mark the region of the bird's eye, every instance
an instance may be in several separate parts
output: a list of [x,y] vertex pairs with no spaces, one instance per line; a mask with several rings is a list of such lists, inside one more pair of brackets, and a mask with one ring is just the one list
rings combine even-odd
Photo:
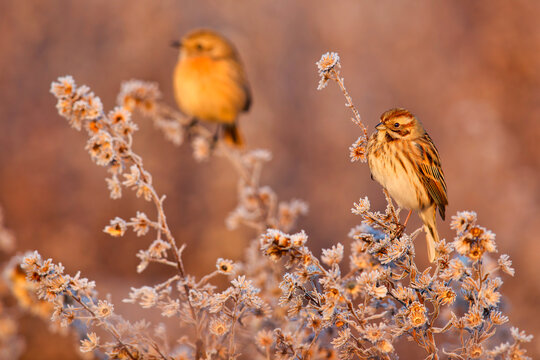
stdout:
[[196,49],[200,51],[203,50],[203,45],[199,43],[196,44]]
[[395,122],[393,126],[396,128],[397,128],[401,125],[397,122],[396,123]]

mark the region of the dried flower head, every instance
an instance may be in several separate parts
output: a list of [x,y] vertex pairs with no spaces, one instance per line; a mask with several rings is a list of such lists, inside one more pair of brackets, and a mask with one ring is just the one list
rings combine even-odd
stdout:
[[330,77],[330,72],[340,68],[340,60],[339,55],[335,52],[328,52],[323,54],[320,60],[315,64],[317,65],[320,78],[321,78],[318,86],[318,90],[321,90],[325,88]]
[[110,178],[106,178],[107,186],[110,192],[110,195],[111,199],[117,199],[121,198],[122,194],[121,184],[119,180],[115,174],[114,176]]
[[[364,214],[369,211],[370,207],[370,203],[368,198],[366,196],[365,198],[361,198],[358,202],[359,203],[354,203],[354,208],[351,209],[352,213],[357,215],[361,215]],[[365,232],[362,228],[361,233]]]
[[533,335],[527,335],[525,331],[521,331],[516,327],[511,327],[511,334],[515,341],[520,342],[531,342],[533,338]]
[[139,303],[140,306],[144,308],[149,308],[154,307],[157,303],[158,299],[158,295],[155,289],[148,286],[144,286],[140,288],[132,288],[128,299],[124,299],[123,302],[128,303]]
[[302,248],[307,240],[307,236],[303,231],[292,236],[275,229],[268,229],[266,233],[262,235],[260,239],[261,248],[268,257],[275,261],[279,260],[283,256],[289,254],[293,260],[302,255]]
[[378,323],[380,324],[367,324],[365,328],[365,338],[372,343],[375,344],[381,340],[385,334],[385,331],[387,326],[383,323]]
[[468,349],[468,353],[471,359],[477,359],[481,357],[484,352],[482,345],[480,344],[474,343],[476,344],[472,344]]
[[75,89],[75,82],[72,76],[68,75],[67,76],[59,77],[57,81],[52,82],[51,85],[50,91],[55,97],[60,98],[71,97]]
[[106,226],[103,231],[108,234],[115,237],[119,237],[124,235],[126,231],[127,227],[127,226],[126,222],[122,219],[118,217],[116,217],[116,218],[110,221],[110,225]]
[[394,351],[394,348],[391,342],[385,339],[381,340],[382,341],[377,342],[376,346],[379,351],[385,354],[389,353]]
[[502,254],[498,260],[498,264],[500,269],[504,272],[511,276],[514,276],[515,272],[514,268],[510,267],[512,266],[512,262],[507,254]]
[[359,161],[364,162],[368,161],[367,160],[366,154],[367,148],[367,142],[365,137],[361,135],[349,148],[351,162]]
[[138,236],[143,236],[147,234],[152,224],[151,222],[145,213],[137,211],[136,217],[130,219],[133,225],[133,230],[137,235]]
[[417,301],[414,301],[408,308],[408,317],[410,324],[414,327],[419,327],[425,324],[427,320],[426,314],[427,310],[424,305]]
[[131,112],[126,109],[127,108],[121,107],[116,107],[111,111],[109,112],[108,117],[110,122],[114,125],[119,124],[123,124],[127,123],[131,121]]
[[482,313],[477,307],[473,306],[469,307],[469,311],[465,314],[464,318],[464,322],[466,326],[472,329],[482,324],[483,322],[483,318]]
[[225,320],[226,319],[219,317],[221,318],[215,318],[211,320],[209,329],[211,333],[217,336],[222,336],[226,334],[229,330],[230,326],[229,322]]
[[204,161],[209,159],[211,151],[211,147],[210,144],[206,138],[202,137],[196,137],[192,142],[193,151],[193,155],[196,160],[199,161]]
[[452,220],[450,224],[451,228],[459,233],[465,232],[470,226],[476,222],[477,216],[476,212],[467,211],[458,212],[455,216],[452,216]]
[[463,230],[458,235],[453,243],[454,247],[459,254],[464,255],[475,261],[479,260],[485,252],[495,252],[496,248],[494,240],[496,235],[482,227],[474,225],[476,217],[468,213],[464,214],[459,214],[454,218],[452,226]]
[[322,262],[329,266],[331,266],[335,264],[337,265],[338,264],[342,261],[344,248],[342,244],[338,243],[337,245],[333,245],[331,249],[323,249],[321,258]]
[[268,348],[272,345],[273,341],[273,333],[270,331],[264,330],[260,330],[262,331],[257,332],[255,339],[257,346],[262,350],[264,350]]
[[107,301],[101,300],[99,300],[97,305],[95,309],[96,316],[100,318],[106,318],[112,315],[114,308],[112,304]]
[[490,319],[493,324],[497,325],[501,325],[505,323],[509,320],[507,316],[505,316],[499,311],[493,311],[491,312],[490,313]]
[[99,345],[99,340],[100,338],[93,332],[87,334],[87,339],[85,339],[81,340],[81,344],[80,349],[81,352],[88,352],[92,351],[98,347]]
[[136,80],[130,80],[122,83],[120,92],[117,99],[117,103],[123,107],[131,111],[135,109],[141,110],[143,113],[150,114],[156,109],[156,102],[161,98],[161,94],[156,83]]
[[152,242],[148,249],[148,255],[152,258],[157,259],[166,258],[166,255],[167,251],[171,249],[171,244],[161,239],[157,239]]
[[222,274],[229,275],[234,274],[234,270],[235,266],[233,262],[233,261],[221,258],[219,258],[216,263],[216,267],[218,272]]

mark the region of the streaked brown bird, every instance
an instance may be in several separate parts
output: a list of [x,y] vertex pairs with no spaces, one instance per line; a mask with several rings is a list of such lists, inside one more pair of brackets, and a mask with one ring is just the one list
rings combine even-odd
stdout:
[[194,120],[198,120],[217,123],[216,139],[221,127],[223,129],[224,139],[233,145],[240,146],[244,144],[243,137],[238,129],[238,115],[248,110],[251,104],[251,97],[249,85],[237,51],[228,40],[216,32],[206,29],[201,29],[190,32],[178,42],[171,44],[180,49],[178,61],[175,68],[173,77],[175,97],[180,110]]
[[401,208],[409,209],[409,213],[405,222],[405,227],[413,209],[417,211],[423,223],[426,234],[429,261],[433,262],[437,256],[436,245],[439,241],[436,223],[436,212],[438,208],[441,219],[445,220],[445,209],[448,204],[446,185],[438,152],[433,142],[418,119],[408,110],[401,108],[396,108],[387,111],[381,115],[381,120],[368,142],[367,158],[372,177],[384,187]]

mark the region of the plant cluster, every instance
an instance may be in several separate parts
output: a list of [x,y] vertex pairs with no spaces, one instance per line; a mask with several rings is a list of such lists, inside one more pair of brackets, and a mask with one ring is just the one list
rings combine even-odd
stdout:
[[[350,230],[347,244],[337,243],[317,257],[309,247],[306,231],[294,231],[298,217],[307,213],[307,206],[302,200],[280,201],[273,189],[260,183],[261,168],[272,158],[268,150],[239,151],[220,142],[214,143],[210,131],[163,103],[157,84],[134,80],[123,84],[115,108],[106,113],[99,98],[86,86],[77,86],[72,76],[65,76],[52,83],[51,91],[57,99],[57,109],[75,130],[86,130],[89,136],[86,147],[93,162],[108,169],[106,181],[112,199],[119,199],[127,189],[154,205],[154,215],[136,211],[130,219],[114,218],[103,230],[112,237],[123,237],[130,231],[149,238],[148,246],[137,253],[139,274],[153,264],[174,268],[175,274],[161,282],[131,289],[123,301],[148,309],[157,309],[163,317],[176,319],[179,329],[167,329],[164,324],[153,325],[145,319],[129,321],[116,312],[112,300],[98,294],[95,283],[79,274],[68,275],[61,264],[44,258],[36,251],[15,258],[5,267],[3,281],[21,307],[47,318],[58,328],[80,336],[80,351],[100,358],[121,359],[225,359],[246,358],[269,359],[398,359],[397,345],[404,339],[411,340],[424,350],[427,359],[528,359],[522,345],[532,340],[531,336],[507,325],[509,318],[502,313],[501,272],[514,277],[512,263],[507,255],[492,257],[496,251],[495,234],[477,224],[477,214],[466,210],[452,217],[451,227],[457,232],[454,241],[440,241],[437,250],[438,256],[432,267],[420,270],[415,261],[414,240],[422,229],[406,233],[400,224],[399,213],[388,196],[385,212],[373,211],[368,198],[363,198],[353,205],[352,212],[359,216],[359,225]],[[135,113],[151,120],[173,144],[180,145],[187,139],[192,145],[194,158],[201,161],[215,155],[226,159],[238,174],[238,203],[226,220],[228,227],[249,226],[257,233],[247,248],[243,260],[216,259],[216,266],[206,275],[196,279],[185,269],[182,257],[185,246],[179,244],[171,232],[163,206],[166,197],[156,190],[152,176],[144,166],[143,157],[133,151],[134,134],[139,129],[131,116]],[[343,92],[362,135],[350,148],[351,160],[365,160],[367,130],[344,85],[339,55],[327,52],[318,63],[321,89],[334,80]],[[21,350],[9,308],[0,306],[0,349],[2,356],[17,357]],[[211,281],[217,276],[227,276],[228,286],[222,290]],[[0,226],[0,245],[6,243],[4,229]]]

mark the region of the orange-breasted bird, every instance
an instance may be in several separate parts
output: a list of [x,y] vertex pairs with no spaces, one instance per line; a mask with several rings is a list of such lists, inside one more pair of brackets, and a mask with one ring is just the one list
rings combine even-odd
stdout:
[[190,32],[178,42],[171,44],[180,49],[178,61],[175,68],[173,77],[175,97],[180,110],[195,121],[199,120],[218,124],[216,137],[221,127],[223,129],[224,139],[233,145],[240,146],[244,144],[243,137],[238,129],[238,115],[250,109],[251,97],[249,85],[237,51],[231,42],[213,30],[201,29]]

